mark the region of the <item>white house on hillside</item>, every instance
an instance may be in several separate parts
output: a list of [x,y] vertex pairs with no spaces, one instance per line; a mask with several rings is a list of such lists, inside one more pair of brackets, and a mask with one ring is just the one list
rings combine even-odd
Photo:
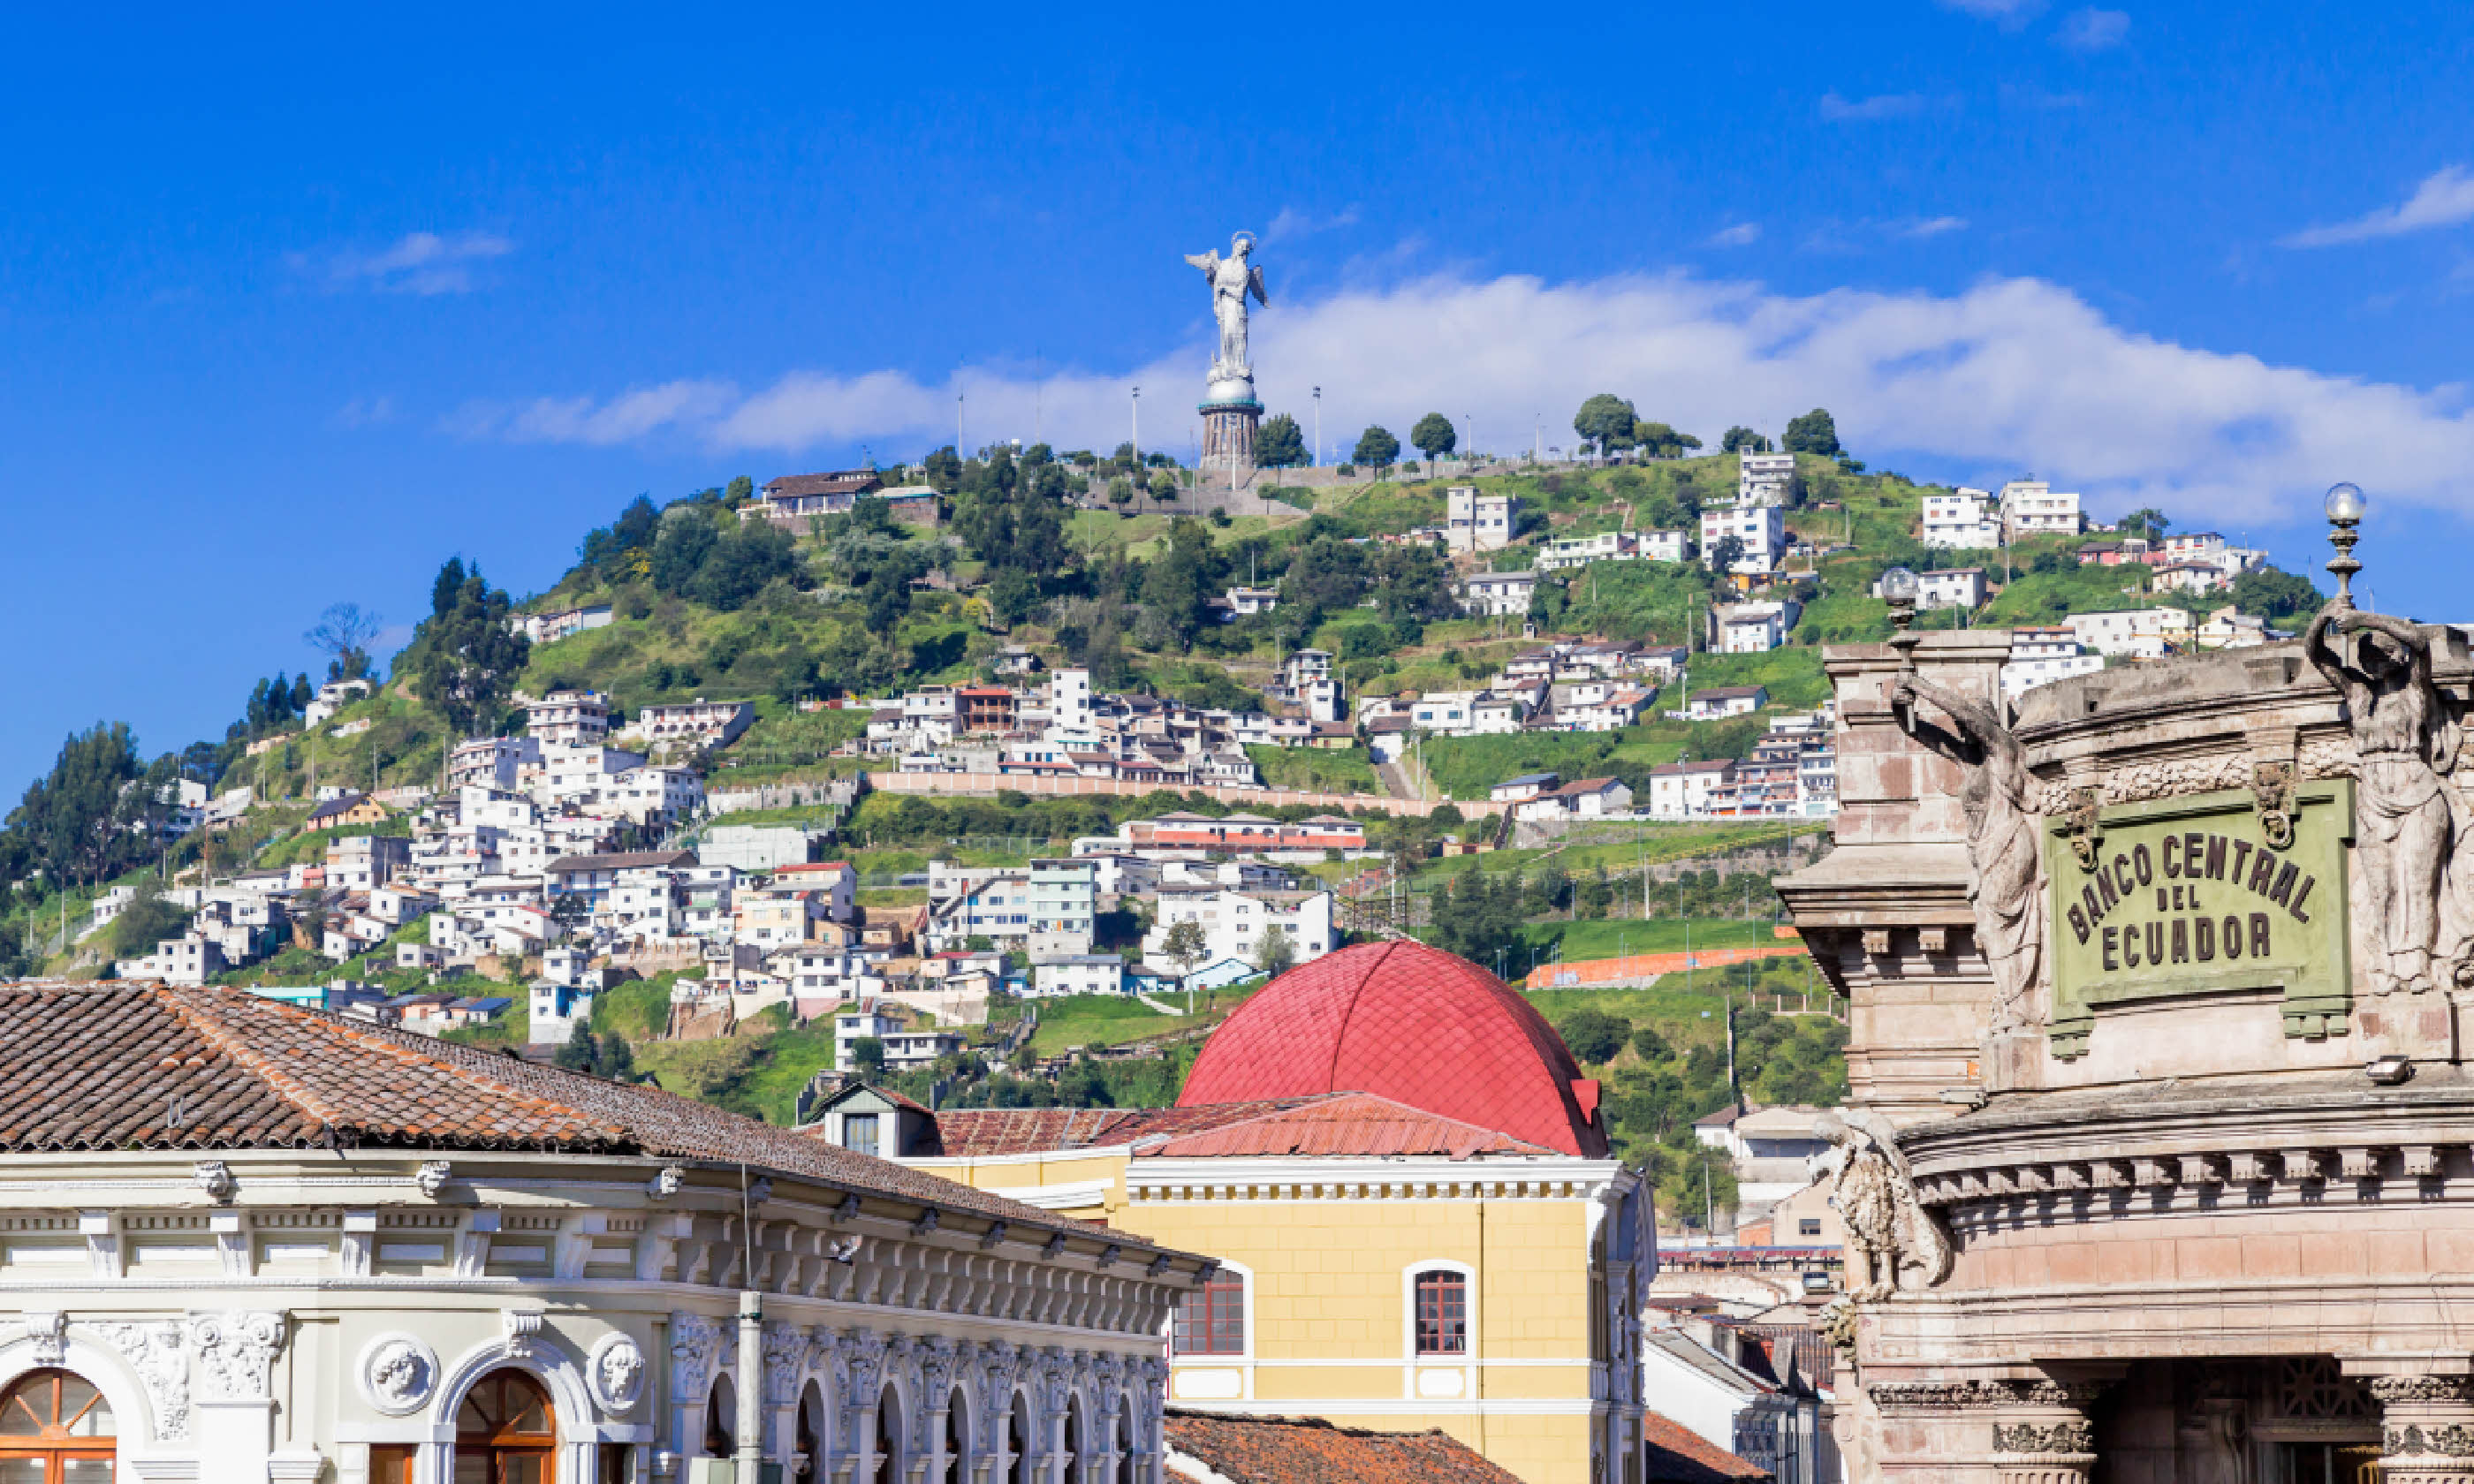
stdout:
[[1327,890],[1308,893],[1246,892],[1220,888],[1177,889],[1163,886],[1158,895],[1156,923],[1142,941],[1143,965],[1153,972],[1175,975],[1184,970],[1165,950],[1169,935],[1179,922],[1194,922],[1202,926],[1206,947],[1197,964],[1214,964],[1230,959],[1258,963],[1259,946],[1266,931],[1276,931],[1287,939],[1294,963],[1304,964],[1336,950],[1339,937],[1333,926],[1333,897]]
[[2102,669],[2104,661],[2101,656],[2084,650],[2071,626],[2023,627],[2013,629],[2011,654],[2000,671],[2001,690],[2005,699],[2013,701],[2033,687]]
[[2043,481],[2014,481],[2004,485],[2000,497],[2001,513],[2012,539],[2030,535],[2052,534],[2079,535],[2086,527],[2078,492],[2055,492]]
[[1992,508],[1992,496],[1985,491],[1962,487],[1952,492],[1924,494],[1921,539],[1927,547],[1965,550],[1990,550],[2001,544],[2001,526],[1998,511]]

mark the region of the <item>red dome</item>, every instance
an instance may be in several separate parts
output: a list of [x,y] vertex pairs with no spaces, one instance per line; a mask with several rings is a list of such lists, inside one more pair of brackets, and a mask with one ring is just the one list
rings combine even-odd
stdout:
[[1366,1092],[1579,1156],[1603,1159],[1609,1144],[1595,1121],[1596,1084],[1586,1081],[1559,1035],[1523,996],[1470,962],[1417,942],[1358,944],[1291,970],[1248,1000],[1206,1041],[1177,1102],[1184,1107],[1305,1096],[1339,1091]]

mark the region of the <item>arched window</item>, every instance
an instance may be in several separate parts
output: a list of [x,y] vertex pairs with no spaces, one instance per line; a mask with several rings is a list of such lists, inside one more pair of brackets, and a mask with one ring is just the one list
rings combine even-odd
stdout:
[[115,1423],[109,1403],[93,1384],[66,1371],[37,1371],[18,1380],[0,1403],[0,1484],[110,1484],[114,1473]]
[[737,1415],[734,1385],[727,1375],[717,1376],[709,1394],[703,1431],[703,1448],[707,1457],[732,1457],[736,1450],[735,1433]]
[[1457,1271],[1436,1269],[1418,1272],[1415,1281],[1415,1352],[1419,1355],[1466,1355],[1469,1351],[1467,1278]]
[[881,1392],[877,1419],[877,1450],[879,1460],[872,1484],[901,1484],[904,1472],[901,1467],[904,1437],[902,1409],[898,1393],[889,1383]]
[[554,1427],[552,1407],[546,1393],[534,1377],[519,1370],[498,1370],[484,1376],[469,1392],[457,1414],[454,1484],[554,1484]]
[[1135,1466],[1132,1449],[1130,1423],[1121,1410],[1116,1424],[1115,1458],[1112,1484],[1136,1484]]
[[1031,1444],[1032,1432],[1027,1400],[1017,1392],[1007,1412],[1007,1447],[1011,1460],[1011,1484],[1034,1484],[1034,1468]]
[[812,1379],[803,1389],[796,1416],[794,1452],[792,1463],[793,1477],[804,1484],[820,1476],[824,1460],[824,1406],[821,1390]]
[[966,1477],[966,1461],[970,1455],[970,1431],[967,1396],[964,1388],[957,1386],[950,1396],[945,1424],[945,1472],[939,1484],[960,1484]]
[[1181,1355],[1236,1355],[1245,1353],[1245,1328],[1246,1276],[1223,1266],[1202,1287],[1189,1290],[1179,1298],[1174,1332],[1174,1353]]

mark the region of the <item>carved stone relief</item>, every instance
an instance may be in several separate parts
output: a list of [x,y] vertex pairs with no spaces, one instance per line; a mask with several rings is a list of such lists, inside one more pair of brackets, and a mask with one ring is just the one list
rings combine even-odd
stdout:
[[[2021,745],[1990,706],[1904,672],[1891,695],[1904,730],[1925,746],[1966,766],[1969,774],[1960,798],[1968,819],[1969,898],[1979,945],[1996,982],[1990,1028],[1996,1035],[2023,1028],[2030,1018],[2032,993],[2040,975],[2047,928],[2038,814],[2042,796],[2039,782],[2028,773]],[[1916,701],[1929,702],[1948,720],[1948,729],[1926,725],[1917,715]]]
[[1843,1113],[1825,1113],[1814,1121],[1814,1133],[1833,1146],[1822,1159],[1832,1180],[1832,1201],[1847,1230],[1850,1296],[1857,1303],[1880,1302],[1903,1287],[1931,1286],[1948,1277],[1953,1257],[1950,1244],[1934,1217],[1921,1205],[1911,1172],[1889,1125],[1876,1113],[1854,1110]]
[[190,1335],[200,1360],[203,1400],[257,1400],[269,1398],[272,1363],[285,1337],[286,1317],[279,1312],[236,1310],[198,1316],[191,1321]]
[[422,1340],[406,1333],[381,1335],[365,1346],[357,1372],[365,1398],[378,1410],[394,1417],[414,1413],[429,1400],[441,1373],[435,1354]]
[[121,1354],[145,1384],[154,1412],[158,1441],[184,1441],[188,1437],[190,1411],[188,1367],[182,1326],[174,1321],[81,1323],[81,1328],[90,1332]]
[[643,1351],[634,1338],[623,1333],[606,1335],[594,1346],[587,1367],[587,1380],[596,1404],[606,1411],[618,1416],[632,1411],[642,1397],[646,1361]]

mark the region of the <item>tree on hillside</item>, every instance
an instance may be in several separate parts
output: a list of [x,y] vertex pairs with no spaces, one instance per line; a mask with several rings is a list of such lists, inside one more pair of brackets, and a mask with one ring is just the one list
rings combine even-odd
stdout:
[[9,815],[8,828],[25,841],[33,859],[58,881],[89,883],[109,878],[137,860],[153,858],[153,839],[135,837],[128,827],[130,811],[143,805],[130,797],[142,791],[133,785],[146,771],[138,756],[134,738],[126,723],[101,724],[66,739],[50,773],[28,787],[18,807]]
[[741,474],[731,479],[723,491],[723,500],[726,505],[735,510],[750,501],[754,496],[754,488],[751,476]]
[[2307,578],[2267,566],[2238,574],[2230,586],[2230,595],[2238,610],[2273,619],[2313,617],[2327,600]]
[[1295,965],[1295,949],[1289,936],[1277,926],[1267,924],[1253,949],[1255,967],[1274,978]]
[[553,1054],[553,1065],[559,1067],[586,1072],[611,1080],[634,1080],[633,1049],[624,1037],[614,1032],[597,1036],[589,1029],[580,1028]]
[[926,481],[941,493],[950,494],[959,489],[962,464],[954,445],[948,444],[934,450],[922,462]]
[[1785,452],[1835,457],[1842,451],[1831,414],[1823,408],[1814,408],[1810,412],[1789,420],[1782,442]]
[[1605,1064],[1619,1054],[1632,1031],[1630,1022],[1613,1015],[1593,1009],[1582,1009],[1564,1018],[1556,1026],[1568,1049],[1580,1063],[1592,1065]]
[[1482,872],[1468,870],[1449,882],[1447,899],[1436,913],[1438,945],[1492,972],[1500,966],[1507,973],[1514,972],[1513,955],[1526,946],[1526,927],[1521,902],[1524,893],[1517,872],[1498,882]]
[[1653,458],[1677,458],[1703,445],[1696,436],[1681,433],[1665,422],[1656,421],[1636,421],[1631,437],[1646,456]]
[[1721,453],[1766,453],[1772,451],[1772,445],[1767,437],[1746,426],[1736,425],[1729,428],[1722,438]]
[[[451,559],[433,590],[433,612],[416,631],[413,642],[397,660],[398,673],[410,673],[416,693],[440,711],[460,735],[473,736],[483,724],[495,722],[528,657],[531,643],[509,627],[509,595],[489,586],[476,568],[467,574],[459,562]],[[461,580],[450,593],[443,579],[451,572]]]
[[1353,459],[1355,463],[1381,468],[1387,467],[1396,461],[1401,446],[1397,439],[1380,425],[1370,425],[1361,436],[1354,448]]
[[1743,560],[1745,550],[1744,543],[1738,536],[1731,533],[1720,538],[1712,543],[1708,553],[1708,567],[1710,572],[1722,574],[1733,572],[1736,564]]
[[1612,394],[1598,394],[1588,398],[1577,411],[1573,420],[1575,432],[1597,446],[1601,453],[1620,450],[1633,445],[1637,414],[1632,403]]
[[1256,440],[1255,462],[1259,467],[1276,468],[1306,466],[1310,461],[1301,431],[1296,419],[1290,414],[1280,413],[1268,418],[1259,429]]
[[2140,508],[2127,513],[2117,522],[2117,531],[2123,536],[2139,536],[2152,541],[2162,539],[2171,523],[2163,512],[2152,508]]
[[1409,430],[1409,442],[1418,445],[1418,451],[1426,456],[1426,472],[1432,474],[1435,470],[1435,460],[1452,449],[1461,440],[1461,435],[1452,425],[1452,419],[1438,412],[1431,412],[1418,419],[1418,425]]
[[1207,936],[1199,922],[1189,919],[1174,923],[1162,942],[1162,954],[1179,967],[1180,975],[1190,973],[1208,952]]
[[162,941],[181,936],[187,928],[192,916],[165,898],[158,880],[151,872],[140,875],[133,898],[112,922],[110,937],[114,957],[133,958],[152,954]]
[[365,611],[355,604],[345,602],[332,605],[323,612],[318,623],[303,634],[303,640],[328,657],[328,682],[364,678],[372,672],[367,647],[382,629],[382,620],[376,612]]

